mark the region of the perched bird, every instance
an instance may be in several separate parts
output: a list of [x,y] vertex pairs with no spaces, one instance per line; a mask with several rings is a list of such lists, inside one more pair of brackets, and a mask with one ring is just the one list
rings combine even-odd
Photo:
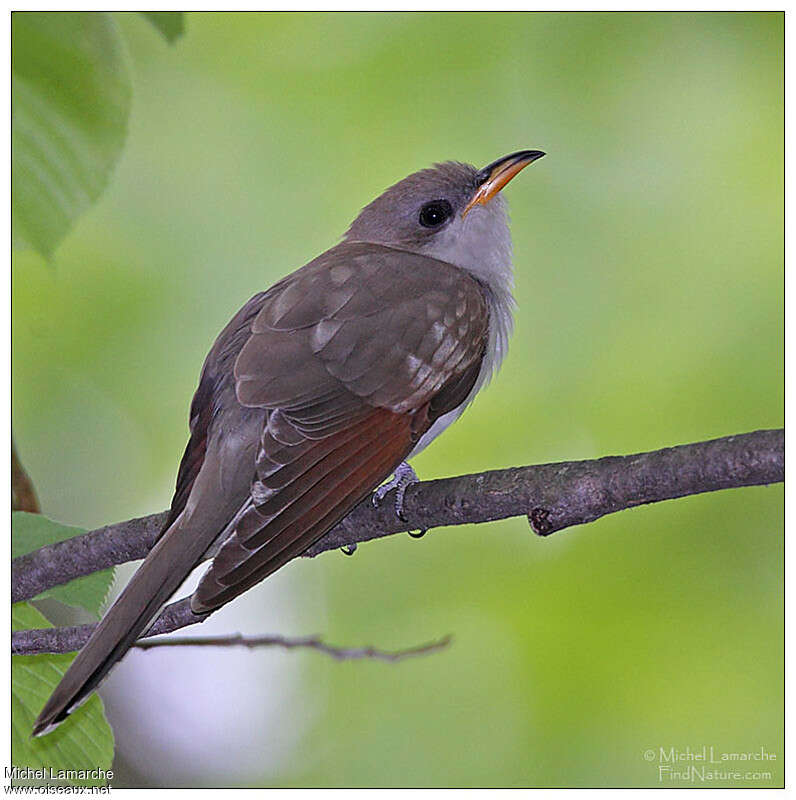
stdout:
[[297,557],[393,474],[395,478],[375,494],[376,501],[396,486],[396,511],[401,514],[404,489],[417,478],[406,462],[456,420],[502,362],[512,328],[513,280],[510,231],[501,189],[523,168],[545,154],[529,149],[501,158],[482,169],[452,161],[413,174],[391,187],[362,210],[340,243],[263,292],[252,297],[219,335],[205,361],[190,413],[190,438],[180,465],[170,513],[155,545],[71,665],[34,724],[35,736],[52,730],[93,691],[158,614],[164,604],[208,552],[215,556],[191,598],[191,610],[200,615],[217,609]]

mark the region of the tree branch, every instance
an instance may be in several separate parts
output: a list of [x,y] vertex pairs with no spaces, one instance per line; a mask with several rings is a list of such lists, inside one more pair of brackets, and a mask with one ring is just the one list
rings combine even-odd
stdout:
[[[784,430],[760,431],[633,455],[516,468],[419,483],[408,488],[403,506],[408,525],[397,519],[388,497],[378,509],[366,500],[303,555],[307,556],[412,529],[485,522],[522,515],[527,517],[534,532],[542,536],[638,505],[729,488],[777,483],[784,481]],[[109,566],[144,557],[152,545],[166,512],[110,525],[19,557],[12,562],[12,602],[26,600],[53,586]],[[14,632],[12,653],[65,652],[79,648],[87,639],[93,626]],[[187,599],[168,605],[148,634],[166,633],[208,618],[192,615]]]
[[[446,648],[452,640],[450,634],[439,640],[413,647],[392,651],[381,650],[372,647],[358,648],[344,648],[326,644],[318,637],[289,638],[275,635],[247,637],[237,634],[229,636],[177,637],[162,640],[146,641],[151,637],[166,634],[189,625],[204,622],[210,615],[196,615],[190,610],[190,598],[185,598],[166,607],[156,622],[134,646],[144,650],[169,646],[244,646],[248,648],[276,646],[286,649],[307,648],[322,652],[338,660],[371,659],[392,662],[396,662],[409,657],[429,654]],[[65,653],[79,650],[87,641],[96,626],[92,623],[70,627],[35,629],[13,632],[11,649],[12,655],[30,655],[44,653]]]
[[144,558],[153,544],[167,515],[166,511],[159,513],[106,526],[39,549],[12,560],[12,603],[29,599],[52,587],[112,566]]

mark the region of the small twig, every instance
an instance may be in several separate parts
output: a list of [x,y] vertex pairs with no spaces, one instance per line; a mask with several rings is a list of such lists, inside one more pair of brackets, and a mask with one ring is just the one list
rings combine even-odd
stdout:
[[290,638],[279,636],[245,636],[238,633],[229,636],[183,637],[139,641],[135,647],[144,651],[163,647],[199,647],[240,646],[252,649],[261,647],[272,646],[288,649],[307,648],[321,652],[337,660],[349,660],[370,659],[388,662],[396,662],[412,657],[430,654],[448,647],[452,640],[452,636],[448,635],[439,640],[409,648],[392,651],[382,650],[373,647],[355,648],[345,648],[326,644],[317,636],[298,638]]
[[[148,630],[135,646],[144,649],[168,646],[230,646],[235,645],[252,647],[273,645],[289,649],[299,647],[311,648],[341,659],[371,658],[387,661],[396,661],[409,656],[434,652],[447,646],[451,640],[451,635],[440,640],[413,648],[393,652],[378,650],[374,648],[340,648],[325,644],[317,637],[290,639],[278,636],[242,637],[241,633],[230,636],[190,637],[174,637],[149,641],[150,637],[160,636],[190,625],[204,622],[210,615],[195,615],[190,609],[190,598],[184,598],[167,606],[156,621]],[[96,624],[87,624],[69,627],[34,629],[12,632],[11,655],[30,655],[42,653],[58,654],[79,650],[88,640]]]

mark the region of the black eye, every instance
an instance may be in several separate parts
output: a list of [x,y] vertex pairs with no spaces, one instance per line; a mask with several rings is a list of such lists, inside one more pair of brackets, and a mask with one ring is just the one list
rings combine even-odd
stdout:
[[450,203],[446,200],[435,200],[424,205],[421,209],[419,217],[419,222],[423,227],[432,228],[440,226],[453,215],[453,210]]

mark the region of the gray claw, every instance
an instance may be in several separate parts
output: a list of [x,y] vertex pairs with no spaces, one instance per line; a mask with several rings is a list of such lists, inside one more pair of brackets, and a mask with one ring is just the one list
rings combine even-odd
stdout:
[[357,543],[353,543],[349,545],[343,546],[339,548],[344,555],[349,556],[353,556],[357,548]]
[[395,488],[396,489],[395,510],[396,515],[402,522],[408,522],[403,512],[403,506],[405,494],[409,486],[420,481],[412,467],[406,462],[402,462],[395,471],[393,479],[379,487],[374,493],[372,500],[374,506],[378,507],[386,494]]

